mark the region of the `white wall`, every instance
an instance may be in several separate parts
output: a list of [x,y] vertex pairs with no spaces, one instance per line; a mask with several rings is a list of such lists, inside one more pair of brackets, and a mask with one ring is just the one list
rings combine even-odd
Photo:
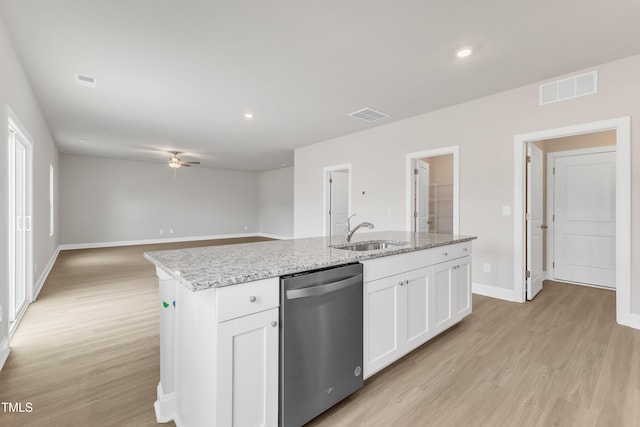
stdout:
[[0,298],[3,314],[0,324],[0,366],[2,361],[3,352],[8,344],[8,331],[7,312],[8,308],[7,245],[7,235],[8,221],[6,207],[8,202],[7,195],[8,175],[5,105],[9,105],[33,138],[33,166],[34,170],[33,185],[34,194],[33,231],[35,271],[34,278],[35,286],[55,252],[58,245],[58,234],[49,235],[49,165],[53,164],[54,168],[58,170],[58,153],[37,101],[11,43],[4,24],[0,18],[0,110],[2,114],[0,160],[0,197],[2,209],[0,209],[0,270],[1,274]]
[[259,180],[259,226],[260,232],[269,235],[285,237],[293,237],[294,175],[294,167],[288,167],[260,173]]
[[[358,213],[360,220],[372,221],[378,229],[405,229],[405,153],[456,145],[460,145],[460,234],[475,235],[473,273],[474,282],[495,287],[497,291],[513,289],[514,218],[502,215],[502,205],[514,205],[514,135],[631,115],[633,125],[640,120],[640,55],[598,66],[599,75],[598,94],[542,106],[538,105],[538,83],[397,122],[301,148],[295,151],[295,196],[294,235],[298,237],[322,235],[322,168],[331,164],[352,163],[353,200],[352,211]],[[632,258],[640,252],[640,186],[632,184]],[[632,131],[632,182],[640,182],[640,133]],[[640,265],[636,262],[632,268],[632,312],[640,314]],[[492,273],[483,273],[482,263],[492,264]]]
[[181,168],[174,171],[165,164],[107,159],[63,154],[60,158],[61,218],[61,244],[89,244],[156,239],[254,233],[259,232],[258,203],[259,180],[257,172],[229,171],[201,167]]

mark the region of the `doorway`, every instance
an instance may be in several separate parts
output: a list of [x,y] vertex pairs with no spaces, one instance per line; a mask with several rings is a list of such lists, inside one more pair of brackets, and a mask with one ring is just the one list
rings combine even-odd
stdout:
[[351,212],[351,164],[344,164],[324,168],[323,178],[324,182],[324,222],[324,236],[341,235],[345,235],[347,228],[346,224]]
[[617,286],[616,301],[616,312],[617,322],[624,325],[635,327],[640,319],[631,314],[630,251],[630,118],[615,119],[519,135],[515,135],[514,166],[515,176],[514,215],[514,295],[517,301],[524,302],[526,298],[527,277],[526,264],[527,241],[526,234],[527,225],[525,220],[527,183],[526,174],[526,154],[529,143],[534,142],[604,131],[615,131],[615,165],[615,268],[615,282]]
[[545,279],[569,283],[615,289],[615,154],[616,130],[608,130],[527,143],[526,242],[527,300],[531,300],[542,288],[542,284]]
[[33,228],[32,213],[32,138],[11,110],[7,106],[7,147],[8,169],[8,248],[7,271],[9,287],[9,294],[8,315],[10,336],[12,336],[31,299],[33,276],[33,256],[32,233]]
[[414,232],[430,232],[452,234],[459,234],[459,146],[453,146],[407,154],[406,211],[406,230]]

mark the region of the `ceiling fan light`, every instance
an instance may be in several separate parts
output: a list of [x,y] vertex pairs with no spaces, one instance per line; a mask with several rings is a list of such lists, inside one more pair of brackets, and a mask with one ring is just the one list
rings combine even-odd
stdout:
[[172,160],[169,161],[169,166],[173,168],[178,168],[182,165],[180,163]]

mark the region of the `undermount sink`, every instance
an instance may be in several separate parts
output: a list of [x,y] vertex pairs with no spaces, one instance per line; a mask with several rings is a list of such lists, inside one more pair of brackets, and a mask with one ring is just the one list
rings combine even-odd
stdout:
[[331,247],[337,249],[357,251],[365,251],[378,250],[398,246],[404,246],[410,243],[402,241],[380,240],[375,241],[357,242],[339,244],[330,246]]

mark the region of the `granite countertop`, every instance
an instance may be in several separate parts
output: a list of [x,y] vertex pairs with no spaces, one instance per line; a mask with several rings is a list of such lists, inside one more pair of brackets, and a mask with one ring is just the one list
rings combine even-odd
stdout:
[[343,236],[320,237],[203,247],[164,251],[148,252],[143,255],[161,270],[165,272],[194,292],[216,287],[220,287],[327,267],[446,245],[472,240],[477,237],[446,234],[404,232],[400,231],[363,232],[354,236],[351,242],[365,242],[373,240],[387,240],[407,242],[406,245],[389,247],[384,249],[359,252],[329,247],[345,242]]

